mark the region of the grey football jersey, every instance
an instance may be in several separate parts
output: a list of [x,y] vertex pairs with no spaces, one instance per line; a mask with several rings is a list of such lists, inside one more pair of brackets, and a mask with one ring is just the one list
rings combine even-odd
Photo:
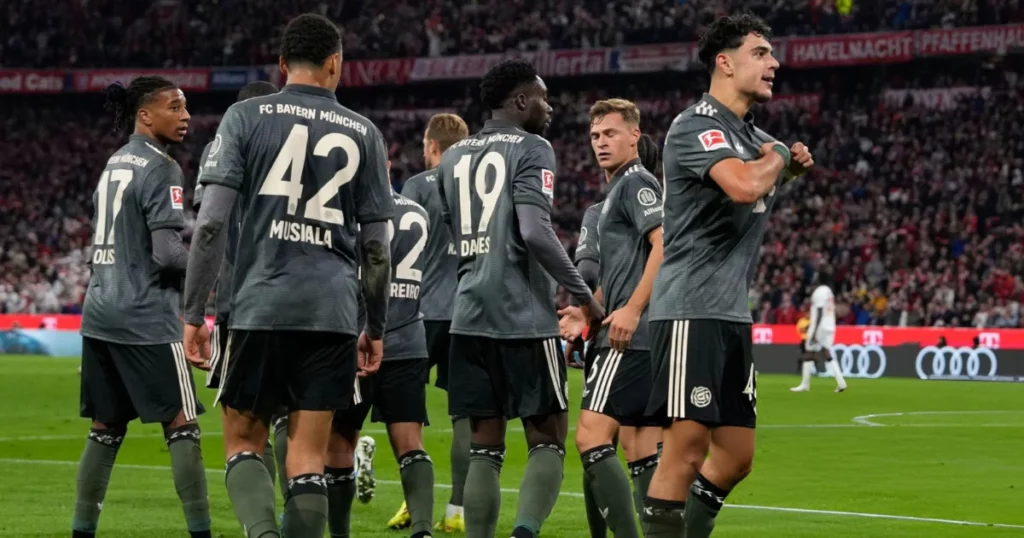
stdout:
[[578,265],[580,261],[587,259],[600,263],[600,258],[598,224],[599,219],[604,202],[600,202],[587,208],[583,216],[579,235],[578,242],[574,256],[574,262]]
[[[231,292],[231,277],[238,237],[238,216],[240,212],[240,201],[238,199],[229,219],[227,249],[220,268],[215,296],[216,323],[225,323],[228,319],[230,310]],[[193,199],[193,208],[197,213],[202,201],[202,196],[205,189],[201,183],[204,166],[214,142],[210,142],[204,148],[199,162],[197,179]]]
[[[598,227],[600,259],[600,284],[603,289],[605,310],[610,313],[626,305],[641,280],[652,247],[646,235],[662,224],[663,212],[661,186],[653,175],[636,159],[625,166],[612,178],[607,196],[602,206]],[[642,312],[640,321],[628,347],[635,350],[649,350],[648,307]],[[611,347],[608,338],[608,326],[602,326],[597,339],[601,347]]]
[[395,210],[386,163],[387,155],[382,135],[370,121],[339,104],[331,90],[305,85],[288,85],[276,94],[253,98],[232,105],[224,115],[203,170],[202,184],[221,184],[240,191],[242,211],[232,284],[230,328],[248,330],[302,330],[357,334],[357,298],[356,223],[389,220]]
[[724,159],[737,158],[746,161],[759,159],[759,146],[774,139],[754,126],[752,114],[741,120],[726,107],[706,93],[702,99],[675,118],[666,137],[664,153],[665,188],[664,199],[664,261],[655,282],[650,312],[650,320],[693,319],[717,319],[751,324],[752,319],[748,306],[748,290],[758,259],[764,231],[776,198],[776,191],[781,175],[772,191],[754,204],[735,204],[708,174],[711,167]]
[[449,229],[444,225],[440,196],[437,186],[437,170],[430,170],[410,177],[402,187],[402,195],[417,203],[425,209],[431,223],[431,228],[424,252],[426,258],[423,279],[423,295],[420,302],[420,307],[424,320],[433,321],[451,320],[457,283],[457,274],[458,260]]
[[424,251],[433,230],[426,210],[415,202],[401,195],[394,194],[395,214],[389,224],[392,270],[390,296],[388,307],[388,322],[384,340],[384,359],[410,359],[427,357],[426,338],[420,310],[424,268],[425,264]]
[[183,176],[179,165],[153,140],[141,135],[132,135],[127,143],[110,157],[102,173],[93,198],[95,209],[93,222],[92,273],[84,302],[81,332],[84,336],[121,344],[149,345],[180,342],[182,331],[180,309],[182,274],[167,274],[161,271],[153,259],[151,234],[154,229],[183,229]]
[[554,281],[527,249],[520,232],[514,204],[533,204],[547,211],[551,210],[556,167],[553,149],[543,138],[526,132],[505,121],[488,120],[481,131],[451,146],[442,157],[439,186],[445,222],[449,222],[458,255],[458,284],[451,329],[452,333],[501,339],[554,337],[558,335]]

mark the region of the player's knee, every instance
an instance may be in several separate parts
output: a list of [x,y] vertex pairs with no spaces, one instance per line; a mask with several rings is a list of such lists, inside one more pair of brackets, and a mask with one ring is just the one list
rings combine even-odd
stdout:
[[174,429],[183,427],[190,424],[195,425],[196,423],[195,419],[186,419],[184,411],[183,410],[178,412],[174,419],[169,422],[163,424],[165,431],[169,429]]
[[608,445],[613,445],[613,440],[617,427],[617,423],[612,419],[593,413],[585,412],[581,416],[578,422],[575,437],[576,446],[580,453],[585,452],[599,446]]
[[181,426],[175,427],[168,426],[164,430],[166,444],[169,446],[177,442],[185,441],[192,442],[199,445],[201,437],[201,432],[198,424],[192,423],[187,423]]
[[415,451],[422,451],[423,449],[421,424],[416,423],[397,423],[388,425],[388,433],[395,455],[399,456],[408,452]]
[[475,418],[470,418],[471,432],[471,442],[478,445],[492,446],[503,445],[505,441],[505,428],[506,424],[505,419],[500,417],[488,418]]
[[119,433],[119,435],[123,436],[127,433],[128,423],[126,422],[108,422],[104,423],[93,419],[91,428],[94,430],[108,430]]
[[530,447],[541,445],[558,445],[564,447],[567,427],[564,423],[566,416],[565,412],[555,414],[522,418],[527,444]]
[[753,466],[753,454],[732,460],[732,465],[729,470],[732,478],[733,485],[737,484],[746,478],[751,474]]
[[113,449],[117,450],[121,445],[127,432],[127,424],[105,424],[94,420],[88,436],[89,441],[95,442]]

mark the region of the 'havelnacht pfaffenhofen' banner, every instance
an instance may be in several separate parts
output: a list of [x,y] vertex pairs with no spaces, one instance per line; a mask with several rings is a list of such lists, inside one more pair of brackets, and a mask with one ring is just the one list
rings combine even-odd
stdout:
[[[349,88],[479,78],[493,65],[507,58],[520,57],[533,62],[542,76],[551,78],[623,73],[649,73],[700,69],[696,42],[585,49],[573,49],[432,57],[356,60],[343,62],[341,86]],[[924,57],[995,53],[999,55],[1024,51],[1024,24],[907,31],[774,38],[775,55],[786,68],[809,68],[896,63]],[[199,92],[236,90],[254,80],[269,80],[279,85],[283,83],[278,65],[147,69],[97,69],[63,70],[0,69],[0,94],[21,94],[98,92],[115,80],[127,84],[133,78],[144,75],[160,75],[171,79],[185,91]]]
[[[1024,381],[1024,329],[990,329],[906,327],[840,326],[836,330],[835,344],[831,352],[846,377],[857,378],[897,377],[942,380]],[[22,354],[74,357],[81,355],[80,315],[54,314],[34,315],[9,314],[0,316],[0,354]],[[762,373],[797,373],[800,337],[794,325],[757,325],[751,327],[757,370]],[[212,327],[213,317],[207,319],[208,326]]]

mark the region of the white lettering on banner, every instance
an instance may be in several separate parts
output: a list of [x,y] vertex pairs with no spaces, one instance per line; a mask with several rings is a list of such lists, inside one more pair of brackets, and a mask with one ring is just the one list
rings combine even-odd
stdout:
[[[992,350],[982,347],[977,348],[944,346],[940,348],[936,346],[926,346],[919,351],[915,363],[916,371],[920,379],[952,379],[991,378],[997,376],[998,360],[996,355]],[[987,373],[981,374],[983,363],[988,366]]]
[[861,34],[815,38],[795,38],[788,41],[789,56],[786,63],[794,67],[803,67],[833,65],[851,65],[867,63],[878,63],[892,61],[904,61],[912,59],[914,41],[912,32]]
[[25,72],[13,71],[11,72],[0,72],[0,93],[55,93],[63,90],[64,78],[62,74],[53,72]]
[[[831,359],[836,360],[845,377],[862,378],[878,378],[885,374],[887,363],[887,357],[884,350],[879,345],[847,345],[839,344],[833,346],[829,351]],[[872,359],[877,359],[877,363]]]
[[1024,46],[1024,25],[1007,25],[1003,26],[973,27],[969,28],[934,30],[920,32],[918,38],[918,53],[922,55],[940,55],[963,54],[987,51],[1005,52],[1009,48]]

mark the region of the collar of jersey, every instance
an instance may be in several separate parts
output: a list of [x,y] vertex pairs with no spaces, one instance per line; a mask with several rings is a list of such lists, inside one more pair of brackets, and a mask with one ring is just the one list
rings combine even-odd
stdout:
[[142,134],[133,133],[130,137],[130,140],[134,140],[145,143],[162,155],[167,156],[165,146],[154,139]]
[[752,112],[748,112],[741,121],[731,110],[709,94],[704,92],[702,99],[716,108],[724,119],[737,129],[741,129],[748,125],[752,125],[754,121],[754,116]]
[[628,171],[635,165],[641,163],[640,157],[638,157],[624,164],[612,177],[608,184],[609,191],[621,178],[625,176]]
[[335,93],[328,89],[316,86],[301,84],[288,84],[280,91],[287,92],[291,92],[315,95],[337,100]]
[[484,130],[491,129],[498,129],[507,128],[522,131],[520,127],[507,120],[501,119],[495,119],[491,118],[493,119],[486,120],[484,126]]

